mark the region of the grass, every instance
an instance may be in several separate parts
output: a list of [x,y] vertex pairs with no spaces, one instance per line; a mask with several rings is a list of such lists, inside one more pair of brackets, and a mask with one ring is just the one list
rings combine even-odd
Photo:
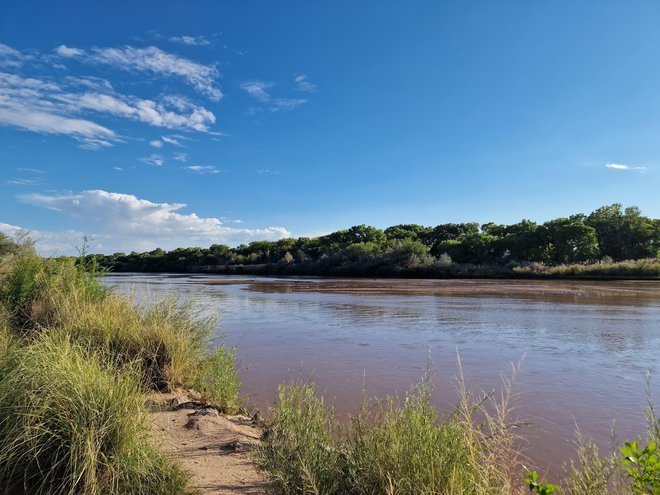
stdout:
[[651,404],[647,411],[648,437],[645,442],[630,442],[603,455],[594,443],[578,433],[574,459],[568,460],[560,487],[541,480],[536,472],[530,470],[528,478],[538,480],[528,489],[523,485],[524,457],[521,453],[521,439],[514,428],[521,425],[513,417],[512,380],[504,380],[501,393],[476,396],[469,391],[463,379],[458,380],[459,401],[453,413],[442,416],[430,401],[430,388],[425,381],[411,389],[402,401],[392,397],[364,402],[360,412],[346,428],[340,427],[313,385],[299,382],[280,387],[278,401],[262,436],[262,445],[255,458],[269,477],[275,493],[290,495],[510,495],[526,493],[556,493],[567,495],[660,495],[660,465],[656,448],[660,423]]
[[196,388],[222,409],[233,413],[240,408],[238,395],[239,383],[234,367],[234,351],[221,345],[210,354],[211,340],[215,332],[215,320],[208,318],[202,318],[191,304],[179,304],[176,299],[161,300],[137,308],[129,298],[114,293],[100,283],[99,274],[90,271],[68,259],[46,260],[28,252],[13,258],[0,279],[0,303],[10,310],[10,323],[16,333],[32,338],[37,334],[59,334],[77,342],[106,361],[120,366],[138,363],[142,373],[142,381],[146,387],[162,391],[179,387]]
[[12,345],[0,357],[0,485],[9,491],[43,494],[171,494],[183,493],[187,478],[177,466],[163,457],[151,444],[149,420],[144,409],[139,383],[131,370],[111,368],[79,345],[63,339],[46,336],[26,346]]
[[511,428],[508,390],[497,402],[491,395],[475,401],[465,389],[461,388],[462,399],[454,414],[442,417],[430,401],[430,389],[425,382],[413,387],[402,402],[390,396],[383,401],[365,401],[359,414],[346,429],[341,429],[313,385],[300,383],[280,387],[279,399],[271,420],[263,432],[263,444],[257,455],[258,462],[267,473],[277,493],[294,494],[421,495],[443,494],[508,495],[516,493],[513,472],[517,465],[516,436]]
[[284,494],[321,494],[344,493],[347,488],[344,474],[344,457],[334,441],[337,426],[330,410],[325,407],[323,399],[317,392],[313,385],[297,382],[287,386],[281,385],[278,390],[278,404],[274,411],[273,418],[263,432],[263,444],[257,453],[258,462],[268,475],[275,491]]
[[99,274],[85,271],[72,260],[56,260],[44,259],[29,251],[23,251],[0,265],[0,301],[10,313],[13,327],[22,331],[27,331],[48,326],[52,323],[63,302],[66,301],[71,305],[102,301],[110,291],[99,282]]
[[609,278],[616,279],[621,278],[625,279],[646,278],[660,278],[660,259],[641,259],[616,262],[606,261],[594,263],[583,263],[556,265],[546,265],[542,263],[533,263],[522,266],[514,267],[512,271],[514,275],[541,278]]
[[239,396],[240,382],[236,369],[235,361],[236,349],[231,349],[224,345],[220,345],[215,348],[210,356],[204,360],[198,372],[191,383],[192,387],[216,407],[222,411],[231,414],[239,412],[242,408]]
[[239,381],[234,365],[234,351],[224,346],[217,346],[213,352],[209,352],[211,339],[215,332],[215,323],[212,319],[199,317],[192,304],[180,304],[174,299],[161,300],[146,306],[136,308],[128,298],[118,295],[110,295],[99,303],[76,304],[71,307],[63,303],[56,331],[80,343],[92,352],[96,352],[120,365],[139,363],[144,385],[149,388],[164,391],[180,387],[194,388],[220,409],[229,412],[239,411]]
[[180,494],[186,492],[188,477],[175,463],[165,458],[153,444],[143,393],[148,389],[164,390],[176,387],[197,388],[205,398],[227,412],[236,412],[240,408],[238,379],[234,366],[235,351],[221,345],[210,353],[210,342],[215,330],[214,321],[199,316],[192,306],[169,299],[138,307],[129,298],[121,296],[102,285],[99,273],[70,260],[51,260],[39,258],[28,248],[16,250],[0,260],[0,493],[12,493],[86,495],[117,494]]

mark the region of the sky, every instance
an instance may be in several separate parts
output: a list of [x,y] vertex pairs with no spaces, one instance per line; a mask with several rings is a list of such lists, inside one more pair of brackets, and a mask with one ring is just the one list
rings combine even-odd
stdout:
[[0,13],[0,230],[11,235],[22,229],[30,232],[42,255],[75,254],[87,236],[90,252],[125,252],[240,243],[293,236],[315,236],[362,223],[385,228],[402,222],[429,225],[464,221],[512,223],[524,218],[541,222],[617,202],[640,207],[646,215],[660,218],[660,3],[654,1],[381,1],[242,1],[39,2],[5,2]]

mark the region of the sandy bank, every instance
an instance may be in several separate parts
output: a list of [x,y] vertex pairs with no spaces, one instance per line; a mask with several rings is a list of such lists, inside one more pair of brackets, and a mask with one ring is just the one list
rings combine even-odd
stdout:
[[251,450],[258,444],[261,431],[254,425],[248,416],[224,416],[213,410],[198,410],[187,408],[176,409],[170,405],[172,400],[177,398],[180,405],[193,399],[186,393],[178,391],[171,394],[153,394],[147,397],[157,441],[163,449],[181,463],[191,476],[191,488],[201,495],[259,495],[267,493],[264,477],[258,472],[251,458]]

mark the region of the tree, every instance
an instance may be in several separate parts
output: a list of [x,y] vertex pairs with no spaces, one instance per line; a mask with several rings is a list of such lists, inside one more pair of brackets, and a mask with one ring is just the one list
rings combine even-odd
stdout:
[[550,243],[550,247],[549,251],[550,261],[557,263],[569,263],[589,261],[596,259],[599,254],[598,240],[596,230],[592,227],[578,221],[573,218],[561,218],[547,222],[543,225],[547,230]]
[[407,239],[418,240],[422,242],[426,242],[433,229],[430,227],[426,227],[415,224],[400,224],[394,226],[388,227],[384,232],[388,240],[400,240]]
[[601,256],[609,256],[616,260],[631,259],[653,256],[657,255],[658,235],[653,220],[641,215],[640,209],[634,206],[623,209],[621,204],[617,203],[601,207],[594,211],[586,218],[585,223],[595,229],[598,239]]

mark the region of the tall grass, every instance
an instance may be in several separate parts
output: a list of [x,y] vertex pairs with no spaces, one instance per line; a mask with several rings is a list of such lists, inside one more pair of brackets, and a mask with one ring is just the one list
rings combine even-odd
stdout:
[[344,459],[335,440],[337,426],[330,410],[325,407],[324,401],[313,385],[297,382],[286,386],[282,384],[278,390],[278,403],[272,420],[262,434],[263,443],[257,454],[258,461],[268,474],[274,488],[278,493],[291,494],[310,494],[321,495],[339,493],[349,493],[350,484],[344,475]]
[[221,408],[233,413],[240,407],[238,396],[239,382],[234,366],[234,352],[222,345],[210,354],[210,344],[215,331],[214,319],[201,317],[191,304],[179,304],[176,299],[166,299],[138,307],[127,297],[116,294],[100,282],[98,273],[85,271],[84,267],[69,260],[46,260],[28,252],[14,259],[0,280],[0,303],[11,310],[11,327],[23,334],[57,333],[81,344],[88,350],[117,365],[139,363],[144,385],[157,390],[166,390],[178,387],[195,387]]
[[184,492],[188,477],[153,446],[150,436],[150,425],[141,394],[146,388],[162,390],[178,387],[195,387],[210,401],[229,412],[239,410],[238,379],[234,366],[234,351],[222,346],[210,353],[210,344],[215,328],[213,320],[200,317],[190,304],[180,304],[173,298],[138,307],[128,298],[114,293],[100,282],[100,274],[71,260],[46,260],[25,249],[0,260],[0,493],[19,493],[83,495],[120,494],[179,494]]
[[402,402],[390,397],[382,401],[365,401],[360,412],[347,429],[341,430],[312,385],[295,383],[280,388],[278,402],[271,421],[264,430],[263,444],[256,457],[279,493],[292,494],[424,495],[438,494],[511,495],[516,492],[514,485],[514,470],[518,467],[517,438],[511,427],[508,389],[497,401],[491,395],[475,401],[463,388],[461,403],[452,414],[443,417],[430,402],[430,387],[424,382],[411,389]]
[[109,289],[100,284],[98,278],[99,274],[87,272],[72,260],[56,260],[44,259],[29,251],[24,251],[4,264],[2,276],[0,280],[0,301],[10,313],[14,327],[23,331],[51,325],[62,302],[66,301],[71,305],[101,301],[108,295]]
[[38,494],[177,494],[183,492],[187,478],[174,463],[167,460],[152,446],[149,423],[140,393],[139,383],[131,369],[125,368],[121,371],[107,366],[80,346],[62,338],[44,336],[32,344],[7,348],[0,356],[0,484],[5,491]]
[[192,387],[219,409],[231,414],[241,411],[241,405],[239,393],[240,381],[236,369],[235,359],[236,349],[231,349],[224,345],[216,347],[210,355],[205,359],[191,383]]
[[660,278],[660,259],[640,259],[615,262],[609,261],[603,261],[595,263],[582,263],[555,265],[548,265],[536,262],[520,266],[513,267],[512,272],[513,276],[522,276],[534,278],[624,278]]

